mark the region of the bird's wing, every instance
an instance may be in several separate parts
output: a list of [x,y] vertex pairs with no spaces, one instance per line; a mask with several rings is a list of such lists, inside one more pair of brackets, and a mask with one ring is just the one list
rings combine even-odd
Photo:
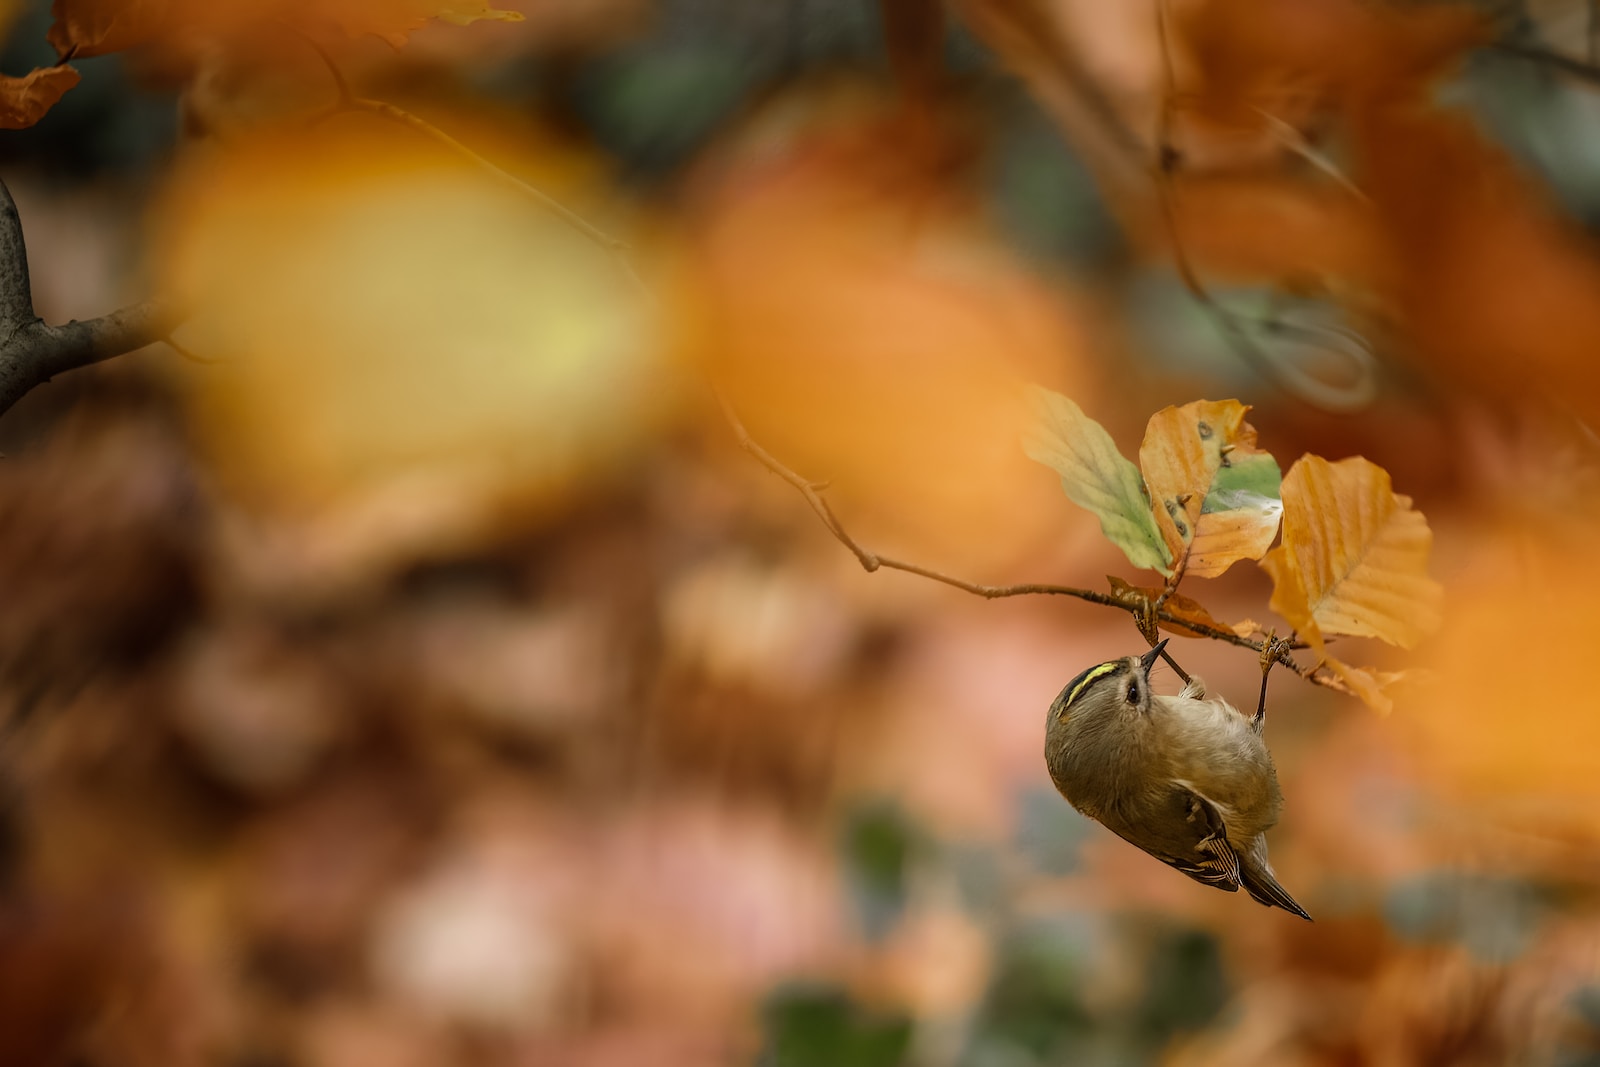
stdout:
[[1170,805],[1169,814],[1162,824],[1164,828],[1183,827],[1164,835],[1161,841],[1138,841],[1112,826],[1113,831],[1153,856],[1199,882],[1230,892],[1236,892],[1241,886],[1241,868],[1239,856],[1228,840],[1224,819],[1217,805],[1184,782],[1173,782],[1165,802]]

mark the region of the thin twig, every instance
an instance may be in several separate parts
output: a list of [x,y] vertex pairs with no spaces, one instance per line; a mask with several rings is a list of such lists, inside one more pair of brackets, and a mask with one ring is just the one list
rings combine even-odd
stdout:
[[7,187],[0,181],[0,415],[11,408],[25,394],[59,374],[131,352],[160,340],[174,327],[175,315],[167,305],[151,302],[128,306],[94,319],[54,325],[44,323],[34,311],[26,248],[19,212]]
[[1297,127],[1260,107],[1252,107],[1266,121],[1269,129],[1280,143],[1324,173],[1362,203],[1370,204],[1370,198],[1323,153],[1317,150]]
[[1549,66],[1563,73],[1593,84],[1600,84],[1600,68],[1593,60],[1589,62],[1550,50],[1508,41],[1496,41],[1487,47],[1499,53]]
[[[1138,623],[1147,618],[1175,624],[1189,632],[1261,653],[1267,646],[1224,628],[1211,626],[1160,608],[1155,610],[1151,601],[1131,602],[1106,593],[1071,586],[1037,583],[995,586],[971,582],[929,568],[877,554],[864,547],[844,527],[821,492],[821,484],[809,480],[780,461],[754,439],[735,409],[722,392],[712,387],[721,411],[741,448],[800,493],[831,535],[848,549],[868,573],[887,568],[913,574],[989,599],[1028,595],[1054,595],[1067,596],[1128,612]],[[1276,661],[1312,683],[1342,690],[1336,679],[1318,673],[1318,667],[1303,667],[1292,658],[1296,643],[1279,642],[1272,653]],[[1170,656],[1163,656],[1186,682],[1188,677]]]
[[218,365],[224,362],[223,360],[202,355],[178,342],[170,334],[160,339],[163,343],[186,361],[202,365]]

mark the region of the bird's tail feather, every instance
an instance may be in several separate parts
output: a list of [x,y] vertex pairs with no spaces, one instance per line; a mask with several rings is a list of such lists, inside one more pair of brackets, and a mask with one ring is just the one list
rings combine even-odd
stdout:
[[1288,893],[1276,880],[1272,871],[1264,865],[1247,864],[1241,866],[1241,883],[1253,899],[1266,906],[1275,906],[1292,913],[1308,921],[1312,921],[1311,917]]

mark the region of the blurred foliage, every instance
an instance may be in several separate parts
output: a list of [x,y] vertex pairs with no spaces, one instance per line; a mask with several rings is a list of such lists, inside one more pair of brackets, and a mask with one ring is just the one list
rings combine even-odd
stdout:
[[[554,0],[513,4],[523,21],[476,20],[445,1],[137,5],[142,16],[187,11],[123,52],[69,60],[83,77],[32,129],[0,132],[0,162],[21,209],[40,314],[86,318],[155,292],[193,305],[175,341],[60,377],[3,416],[0,473],[0,1067],[477,1067],[745,1064],[862,1067],[1577,1065],[1600,1063],[1600,713],[1580,674],[1596,642],[1595,286],[1595,88],[1497,42],[1587,54],[1585,4],[1541,0],[1484,29],[1468,5],[1172,0],[1177,145],[1157,145],[1166,75],[1151,7],[1084,0],[902,5],[937,47],[886,37],[879,5],[851,0]],[[1142,579],[1018,446],[1025,381],[1068,395],[1127,454],[1152,413],[1202,397],[1238,397],[1286,472],[1301,454],[1369,457],[1365,487],[1316,514],[1377,515],[1407,495],[1428,515],[1445,596],[1442,633],[1404,654],[1345,633],[1328,649],[1382,679],[1431,666],[1434,682],[1394,693],[1390,717],[1275,674],[1268,729],[1288,805],[1272,853],[1315,925],[1191,884],[1075,813],[1052,789],[1039,754],[1045,709],[1066,678],[1142,643],[1124,613],[1059,597],[986,601],[904,574],[863,572],[788,486],[742,454],[703,383],[710,373],[761,445],[827,490],[838,519],[869,548],[978,581],[1052,581],[1137,592]],[[1278,363],[1336,380],[1358,347],[1376,367],[1370,404],[1348,413],[1308,403]],[[1266,617],[1267,577],[1242,566],[1183,588],[1217,620]],[[1250,652],[1176,640],[1179,661],[1243,706],[1260,681]],[[12,79],[56,62],[43,0],[14,11],[0,64]],[[1086,91],[1131,146],[1142,202],[1069,106]],[[1180,283],[1158,192],[1168,195],[1211,308]],[[1385,632],[1420,638],[1433,589],[1417,585]],[[1215,308],[1244,320],[1266,360],[1245,358]],[[355,92],[409,114],[345,106],[323,52]],[[599,228],[586,237],[530,188]]]
[[772,1067],[896,1067],[906,1061],[913,1031],[910,1018],[874,1018],[852,1003],[841,989],[792,989],[776,993],[767,1006],[767,1048],[757,1062]]
[[910,879],[922,845],[915,830],[902,811],[887,802],[856,807],[844,820],[842,845],[845,866],[857,912],[868,938],[881,938],[898,920],[906,905]]

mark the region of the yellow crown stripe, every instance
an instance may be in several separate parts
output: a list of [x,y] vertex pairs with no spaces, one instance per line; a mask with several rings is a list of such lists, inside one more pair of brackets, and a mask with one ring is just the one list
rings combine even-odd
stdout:
[[1120,669],[1123,665],[1121,661],[1111,661],[1100,665],[1088,671],[1081,680],[1068,694],[1064,707],[1070,707],[1083,692],[1088,687],[1096,680]]

